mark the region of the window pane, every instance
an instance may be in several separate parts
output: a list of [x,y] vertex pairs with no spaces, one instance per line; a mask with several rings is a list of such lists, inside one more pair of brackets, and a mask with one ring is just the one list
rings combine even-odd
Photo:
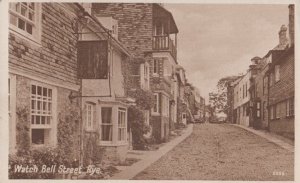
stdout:
[[25,30],[25,21],[23,21],[23,20],[19,18],[18,21],[18,28],[21,28],[19,29]]
[[34,124],[40,124],[40,116],[36,116],[36,123]]
[[32,135],[31,133],[32,143],[35,144],[44,144],[44,129],[32,129]]
[[26,18],[27,7],[23,5],[21,7],[21,15],[25,16]]
[[106,124],[109,123],[109,124],[112,123],[111,119],[112,113],[112,108],[108,107],[105,107],[101,108],[101,115],[102,123]]
[[35,116],[33,114],[31,117],[31,124],[35,124]]
[[12,25],[17,26],[17,17],[14,15],[10,14],[10,22]]
[[102,125],[101,132],[101,139],[104,141],[111,141],[112,139],[112,126],[110,125]]
[[47,88],[43,88],[43,96],[47,96]]
[[36,94],[36,86],[34,85],[32,85],[32,89],[31,92],[32,94]]
[[41,119],[41,124],[45,124],[45,116],[42,116]]
[[37,89],[37,93],[38,95],[42,95],[42,87],[38,86]]

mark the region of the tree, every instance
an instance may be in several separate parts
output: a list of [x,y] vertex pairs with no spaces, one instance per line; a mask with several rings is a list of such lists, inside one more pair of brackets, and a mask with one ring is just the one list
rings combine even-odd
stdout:
[[227,101],[227,88],[231,82],[232,82],[241,77],[240,75],[238,76],[230,76],[224,77],[219,80],[217,84],[217,92],[210,92],[209,95],[209,101],[211,105],[213,112],[218,112],[216,113],[223,112],[228,115],[228,106],[229,108]]

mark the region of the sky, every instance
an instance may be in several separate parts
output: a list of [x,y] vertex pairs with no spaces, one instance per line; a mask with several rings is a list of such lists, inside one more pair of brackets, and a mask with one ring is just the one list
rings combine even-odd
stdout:
[[278,44],[278,32],[282,24],[288,26],[288,5],[250,5],[233,5],[191,4],[165,4],[164,7],[172,13],[179,30],[178,36],[178,63],[185,68],[188,81],[200,90],[200,94],[205,98],[208,104],[208,93],[216,89],[216,85],[219,79],[226,76],[237,75],[240,73],[246,73],[252,58],[256,56],[263,57],[267,52]]

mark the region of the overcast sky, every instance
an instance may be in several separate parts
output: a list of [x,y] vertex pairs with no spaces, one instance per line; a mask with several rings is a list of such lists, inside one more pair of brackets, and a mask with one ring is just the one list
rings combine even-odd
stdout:
[[178,39],[178,61],[186,70],[188,81],[198,88],[203,96],[208,100],[208,93],[216,88],[216,85],[219,79],[225,76],[234,75],[241,73],[245,73],[249,66],[251,58],[255,56],[263,57],[267,52],[278,44],[278,32],[282,24],[288,25],[288,5],[221,5],[187,4],[165,4],[165,8],[172,12],[174,18],[179,30]]

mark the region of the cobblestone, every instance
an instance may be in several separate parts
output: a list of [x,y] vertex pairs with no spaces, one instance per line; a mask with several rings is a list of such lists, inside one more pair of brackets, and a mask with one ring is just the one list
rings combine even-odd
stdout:
[[134,179],[145,180],[157,179],[162,180],[172,180],[176,179],[189,180],[294,180],[294,153],[288,151],[270,142],[265,139],[237,127],[225,124],[201,124],[195,125],[192,135],[156,162],[135,177]]

